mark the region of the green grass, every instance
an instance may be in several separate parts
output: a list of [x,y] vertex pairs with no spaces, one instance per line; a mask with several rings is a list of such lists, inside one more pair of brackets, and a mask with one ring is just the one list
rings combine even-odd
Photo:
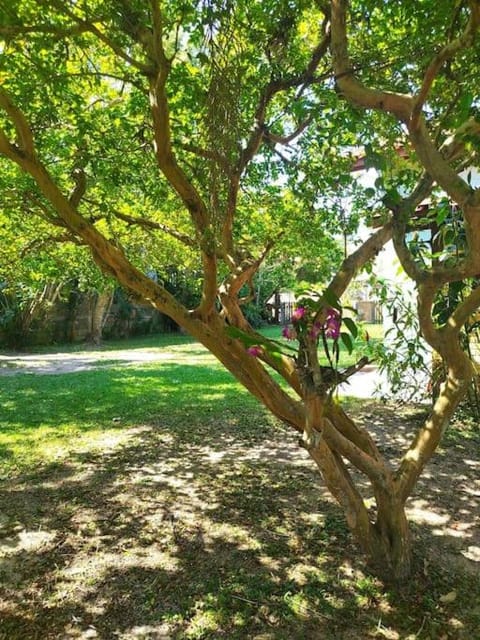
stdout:
[[195,342],[191,336],[180,333],[165,333],[163,334],[152,334],[144,336],[136,336],[132,337],[127,340],[123,339],[110,340],[106,341],[99,347],[93,345],[89,346],[82,342],[78,343],[69,343],[53,345],[36,345],[25,349],[30,353],[38,354],[55,353],[59,352],[66,353],[89,353],[90,351],[105,350],[149,348],[161,348],[167,346],[185,345]]
[[[166,413],[171,413],[182,407],[186,417],[192,412],[207,416],[216,405],[227,405],[237,411],[253,410],[259,405],[204,348],[187,335],[170,334],[135,338],[127,341],[105,342],[102,349],[112,356],[100,362],[97,370],[60,375],[43,375],[29,374],[2,377],[0,413],[0,477],[29,468],[39,463],[60,458],[65,455],[73,441],[79,446],[86,446],[121,428],[148,423]],[[162,361],[148,364],[125,364],[115,359],[115,349],[145,349],[162,354]],[[40,354],[52,352],[72,352],[78,355],[91,352],[82,345],[69,345],[35,351]],[[281,339],[281,327],[267,327],[261,331],[268,338]],[[345,353],[339,365],[346,366],[356,359]]]
[[[185,419],[194,412],[199,417],[208,415],[216,404],[228,404],[232,409],[240,411],[251,409],[257,403],[213,357],[199,345],[186,338],[170,340],[153,339],[129,342],[131,348],[145,347],[150,343],[152,348],[164,349],[168,346],[168,356],[153,364],[119,364],[102,367],[96,370],[58,375],[46,375],[28,374],[2,377],[0,424],[0,474],[5,475],[66,455],[73,438],[79,447],[104,437],[106,433],[136,425],[150,423],[163,415],[177,412],[180,406]],[[113,350],[111,361],[115,362]]]

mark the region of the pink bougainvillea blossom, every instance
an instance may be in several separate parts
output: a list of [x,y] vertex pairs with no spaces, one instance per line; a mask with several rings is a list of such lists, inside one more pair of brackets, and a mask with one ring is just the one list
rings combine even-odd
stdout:
[[330,308],[327,313],[327,317],[324,325],[325,337],[330,338],[335,340],[339,338],[340,334],[341,319],[340,314],[336,309]]
[[305,307],[299,306],[294,309],[292,315],[292,321],[294,322],[298,322],[303,319],[306,313],[306,311]]
[[263,347],[259,345],[253,345],[249,347],[248,346],[247,351],[250,355],[254,357],[258,357],[263,354]]
[[282,336],[288,340],[296,340],[297,338],[297,332],[295,328],[290,326],[285,326],[282,331]]

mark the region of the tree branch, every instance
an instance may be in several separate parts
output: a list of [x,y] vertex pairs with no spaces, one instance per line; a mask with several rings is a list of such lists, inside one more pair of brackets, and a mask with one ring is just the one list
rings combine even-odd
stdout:
[[[314,73],[328,49],[329,37],[327,30],[327,20],[323,21],[322,27],[323,37],[312,52],[310,59],[304,71],[298,75],[287,78],[271,79],[262,90],[254,114],[254,126],[244,147],[240,152],[238,160],[235,167],[228,167],[227,175],[229,175],[228,200],[222,228],[222,244],[224,248],[226,262],[232,267],[235,263],[233,244],[233,223],[241,177],[247,167],[259,150],[264,140],[274,141],[275,134],[270,133],[265,124],[266,115],[268,106],[276,95],[281,92],[299,86],[306,86],[314,82]],[[298,127],[296,131],[282,141],[280,137],[276,140],[280,144],[286,144],[302,133],[311,122],[310,118]]]
[[432,177],[447,193],[450,197],[462,207],[471,202],[475,192],[457,174],[443,157],[434,145],[427,130],[423,115],[414,120],[412,125],[411,117],[415,102],[411,96],[376,90],[367,87],[357,80],[354,75],[348,52],[348,44],[346,26],[347,0],[332,0],[332,53],[337,82],[340,89],[347,99],[366,108],[371,108],[391,113],[408,126],[410,138],[421,162],[426,170]]
[[40,24],[38,25],[0,25],[0,36],[4,36],[6,39],[10,39],[16,36],[37,33],[51,34],[53,37],[62,38],[83,33],[90,30],[86,24],[79,24],[75,27],[65,28],[48,24]]
[[151,65],[140,61],[132,57],[126,52],[104,33],[91,21],[80,18],[74,12],[70,10],[65,2],[56,0],[51,0],[53,4],[62,14],[66,15],[74,22],[75,22],[82,31],[88,31],[94,35],[120,58],[132,66],[146,75],[149,75],[152,71]]
[[245,331],[249,331],[251,328],[249,323],[244,316],[240,308],[238,297],[239,292],[244,285],[251,281],[254,275],[274,245],[274,241],[270,241],[266,246],[257,259],[246,259],[239,265],[235,269],[228,277],[222,285],[219,290],[220,299],[226,311],[229,320],[231,324],[240,328]]
[[204,159],[213,161],[227,173],[229,173],[231,168],[227,158],[219,152],[215,150],[204,149],[190,143],[181,143],[177,143],[178,147],[186,151]]
[[332,402],[326,406],[325,413],[326,417],[334,424],[336,429],[346,438],[355,444],[359,448],[375,460],[380,460],[382,457],[372,437],[366,429],[358,426],[345,412],[340,404]]
[[282,136],[275,134],[268,129],[265,133],[265,137],[267,141],[271,141],[275,144],[286,145],[293,141],[296,138],[310,125],[313,120],[312,115],[304,121],[290,134],[286,136]]
[[442,346],[442,337],[440,332],[435,326],[432,316],[432,311],[437,292],[443,284],[430,280],[423,282],[418,285],[417,305],[420,328],[423,336],[431,347],[440,353]]
[[480,137],[480,120],[479,120],[472,116],[467,120],[450,136],[445,140],[440,148],[440,153],[442,153],[443,157],[449,161],[454,161],[462,158],[465,151],[465,139],[473,137]]
[[193,222],[198,231],[202,234],[208,229],[209,217],[204,203],[200,195],[179,166],[172,151],[168,103],[165,86],[169,71],[169,66],[167,62],[158,71],[156,78],[150,80],[150,105],[154,127],[154,150],[159,168],[180,197],[190,214]]
[[201,305],[195,310],[195,315],[202,317],[209,315],[214,308],[217,291],[217,275],[216,252],[213,236],[210,226],[210,218],[205,204],[199,193],[178,164],[172,149],[169,108],[166,87],[171,65],[170,61],[166,58],[163,46],[162,21],[160,6],[156,0],[152,0],[153,24],[153,47],[156,69],[154,74],[149,76],[149,85],[150,107],[153,123],[154,133],[154,151],[158,166],[170,184],[180,197],[188,211],[199,236],[204,276]]
[[339,299],[347,288],[351,281],[362,267],[369,261],[375,257],[387,242],[391,239],[393,224],[391,220],[373,234],[356,250],[345,259],[336,274],[330,282],[328,287]]
[[410,117],[413,103],[411,96],[369,88],[363,84],[355,77],[348,51],[347,31],[346,26],[347,0],[332,0],[331,46],[336,83],[342,93],[349,101],[364,107],[392,113],[402,122],[408,122]]
[[415,148],[416,153],[426,170],[432,177],[461,208],[465,207],[468,203],[474,193],[474,191],[457,173],[444,158],[440,152],[433,143],[428,132],[423,116],[413,128],[409,128],[410,138]]
[[314,79],[314,74],[320,62],[327,52],[330,39],[330,35],[327,29],[327,21],[324,21],[322,27],[324,32],[324,36],[312,52],[310,59],[303,73],[289,78],[273,79],[266,85],[261,93],[254,116],[255,126],[246,145],[241,154],[237,165],[236,172],[241,175],[258,150],[260,146],[265,133],[265,120],[267,108],[275,95],[283,91],[296,87],[313,83]]
[[375,484],[379,484],[383,489],[387,490],[391,480],[391,471],[381,462],[379,458],[375,459],[368,454],[341,433],[328,418],[324,418],[321,431],[324,438],[330,448],[349,460],[356,468],[362,472]]
[[404,456],[395,477],[399,495],[403,501],[407,499],[423,469],[434,453],[440,442],[456,408],[468,389],[472,375],[472,365],[460,348],[459,351],[463,361],[463,369],[461,377],[457,377],[450,369],[446,380],[442,385],[441,392],[434,404],[431,414],[417,434],[412,444]]
[[409,277],[416,282],[424,281],[428,276],[427,270],[421,269],[413,257],[406,243],[406,236],[411,216],[415,211],[418,206],[428,195],[431,191],[434,182],[428,173],[424,173],[418,181],[416,186],[408,198],[404,198],[398,206],[392,208],[393,218],[394,222],[393,227],[393,243],[398,257],[403,268]]
[[81,167],[75,167],[72,172],[72,176],[74,180],[75,184],[74,188],[70,194],[69,199],[72,205],[77,208],[80,202],[86,191],[87,187],[87,180],[85,170]]
[[18,150],[10,141],[5,132],[1,127],[0,130],[0,153],[11,160],[15,160],[17,156]]
[[431,61],[424,75],[422,84],[415,98],[409,125],[412,130],[419,125],[419,120],[422,110],[424,104],[427,99],[429,92],[437,75],[445,62],[451,59],[461,50],[471,45],[474,39],[480,23],[480,4],[477,2],[469,2],[470,6],[471,12],[466,26],[462,34],[444,46]]
[[[130,225],[134,225],[151,230],[159,230],[169,235],[185,245],[194,248],[198,248],[198,245],[195,239],[188,235],[159,222],[154,221],[140,216],[131,216],[122,212],[117,209],[110,209],[111,212],[118,218]],[[94,202],[88,199],[88,202],[94,203]]]
[[160,64],[162,66],[166,65],[168,61],[166,57],[163,45],[163,20],[159,0],[150,0],[152,11],[153,32],[152,36],[153,46],[153,51],[156,59]]
[[308,451],[320,469],[325,482],[329,490],[344,510],[349,526],[360,541],[370,540],[373,534],[367,510],[361,495],[355,486],[344,462],[339,454],[331,450],[325,440],[321,438],[317,447]]
[[46,238],[38,238],[33,240],[23,247],[20,252],[20,257],[23,258],[34,250],[37,252],[51,245],[66,242],[70,242],[79,246],[85,246],[85,244],[76,236],[68,232],[60,235],[52,235]]
[[39,209],[39,212],[34,208],[28,208],[33,214],[38,216],[47,222],[53,225],[64,229],[68,229],[66,223],[59,217],[52,214],[52,213],[44,203],[33,194],[27,192],[25,196],[33,205]]
[[9,117],[15,129],[18,140],[18,151],[33,157],[35,154],[32,131],[23,113],[14,103],[4,88],[0,86],[0,108],[4,110]]
[[480,306],[480,286],[478,286],[459,304],[447,320],[444,335],[450,339],[450,336],[456,337],[468,319]]

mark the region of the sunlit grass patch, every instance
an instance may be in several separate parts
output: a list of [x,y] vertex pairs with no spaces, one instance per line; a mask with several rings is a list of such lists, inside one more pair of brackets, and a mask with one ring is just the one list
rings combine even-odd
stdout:
[[69,446],[84,446],[89,439],[93,441],[106,432],[158,421],[165,415],[175,415],[188,421],[195,414],[195,422],[210,421],[215,413],[222,415],[224,406],[229,405],[225,417],[236,411],[241,415],[257,404],[214,359],[202,348],[185,339],[169,347],[168,356],[158,362],[125,366],[121,364],[83,372],[48,375],[27,374],[2,377],[0,420],[0,470],[3,475],[56,459],[67,453]]

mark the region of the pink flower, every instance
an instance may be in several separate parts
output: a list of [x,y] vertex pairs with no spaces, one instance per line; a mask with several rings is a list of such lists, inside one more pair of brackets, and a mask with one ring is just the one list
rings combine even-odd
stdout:
[[325,337],[330,338],[335,340],[339,338],[340,334],[341,319],[340,315],[338,311],[332,308],[331,307],[328,311],[326,320],[324,325]]
[[296,340],[297,338],[297,332],[294,327],[289,326],[285,326],[282,331],[282,336],[288,340]]
[[264,348],[259,345],[253,345],[249,347],[248,346],[247,351],[250,355],[254,357],[258,357],[263,354],[263,349]]
[[306,313],[306,311],[305,307],[299,307],[295,308],[292,314],[292,320],[293,322],[297,322],[303,319]]

